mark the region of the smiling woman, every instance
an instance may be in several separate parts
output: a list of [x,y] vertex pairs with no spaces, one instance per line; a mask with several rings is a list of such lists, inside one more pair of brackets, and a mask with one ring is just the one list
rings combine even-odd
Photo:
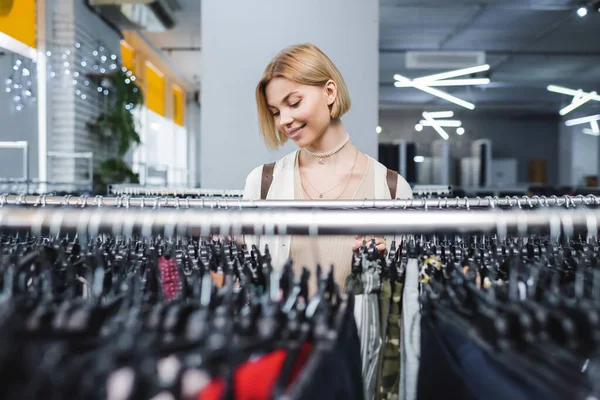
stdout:
[[[380,163],[358,150],[352,143],[343,125],[341,118],[351,107],[350,95],[341,73],[329,57],[313,44],[302,44],[289,47],[278,53],[267,66],[256,88],[256,102],[262,134],[267,146],[272,149],[277,149],[291,139],[300,149],[274,163],[257,167],[248,176],[244,193],[245,199],[295,199],[299,200],[411,198],[412,192],[407,182],[394,171],[388,170]],[[324,266],[335,265],[335,281],[343,287],[351,268],[352,251],[362,244],[363,236],[351,237],[340,236],[319,238],[315,241],[303,237],[261,239],[260,248],[268,244],[274,260],[272,265],[282,265],[291,255],[296,269],[319,263]],[[386,239],[378,236],[375,243],[380,251],[386,251]]]

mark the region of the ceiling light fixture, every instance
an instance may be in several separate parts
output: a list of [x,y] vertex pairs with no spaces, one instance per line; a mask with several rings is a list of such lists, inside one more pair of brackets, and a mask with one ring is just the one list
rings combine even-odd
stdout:
[[472,67],[451,71],[446,72],[438,74],[430,75],[415,79],[415,81],[422,82],[430,82],[462,76],[487,71],[490,69],[490,65],[486,64],[478,66]]
[[458,129],[457,127],[456,133],[459,135],[463,135],[465,133],[465,129],[463,127],[459,127]]
[[415,130],[419,132],[423,131],[423,125],[419,124],[416,124],[415,126]]
[[438,112],[428,112],[428,115],[433,118],[450,118],[454,117],[454,112],[452,111],[442,111]]
[[[466,86],[473,85],[486,85],[490,83],[490,78],[475,78],[473,79],[461,79],[441,81],[424,82],[430,87]],[[394,85],[399,88],[404,87],[413,87],[413,85],[409,83],[399,82],[395,82]]]
[[549,85],[546,90],[553,92],[573,97],[571,104],[564,108],[560,110],[560,115],[565,115],[578,108],[584,104],[592,100],[596,101],[600,101],[600,97],[596,91],[594,91],[587,93],[581,89],[575,90],[568,88],[555,85]]
[[436,131],[444,140],[448,140],[449,139],[449,135],[445,131],[427,112],[423,112],[422,114],[426,121],[428,121],[431,125]]
[[414,159],[413,159],[415,163],[420,163],[424,162],[425,159],[424,156],[415,156]]
[[593,115],[589,116],[565,121],[565,125],[568,126],[573,126],[587,123],[591,123],[591,122],[600,120],[600,114],[596,114],[598,115]]
[[585,117],[564,121],[566,126],[574,126],[589,123],[591,127],[591,130],[587,129],[583,129],[585,134],[587,130],[594,134],[600,134],[600,127],[598,123],[600,119],[600,115],[593,115]]
[[584,130],[583,128],[583,133],[589,135],[596,136],[600,136],[600,132],[595,132],[591,129],[585,128]]
[[597,95],[597,92],[593,91],[583,96],[579,97],[579,95],[574,97],[573,100],[571,104],[563,108],[559,113],[563,116],[569,113],[590,101]]
[[432,88],[435,86],[452,86],[475,85],[486,85],[490,83],[490,79],[486,78],[461,79],[453,80],[444,80],[485,71],[490,69],[489,64],[456,70],[417,78],[412,80],[399,74],[394,74],[395,83],[393,84],[397,87],[413,87],[468,109],[471,110],[475,109],[475,105],[442,91]]
[[[452,127],[456,128],[462,126],[462,122],[459,120],[437,120],[435,121],[439,126],[444,127]],[[429,122],[425,120],[422,120],[418,123],[424,126],[432,126]]]
[[[563,94],[575,97],[581,95],[581,93],[586,94],[586,93],[581,91],[581,88],[580,90],[576,90],[563,87],[554,85],[549,85],[546,89],[552,92]],[[598,101],[600,101],[600,96],[596,96],[593,100]]]
[[395,78],[401,82],[408,83],[413,87],[443,99],[471,110],[475,110],[475,105],[458,98],[449,94],[436,89],[434,89],[425,84],[410,80],[410,79],[397,74],[396,73]]
[[376,133],[379,134],[382,132],[382,128],[381,126],[377,126],[376,129]]
[[586,7],[580,7],[577,11],[577,15],[580,17],[585,17],[588,13],[588,11]]

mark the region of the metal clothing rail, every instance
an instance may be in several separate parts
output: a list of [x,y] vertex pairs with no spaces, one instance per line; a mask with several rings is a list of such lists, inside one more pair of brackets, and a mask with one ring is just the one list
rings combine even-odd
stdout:
[[28,231],[35,235],[45,234],[56,235],[68,232],[90,235],[102,233],[129,236],[135,233],[147,236],[159,234],[168,237],[178,234],[188,234],[191,230],[202,235],[216,234],[227,235],[312,235],[402,234],[453,233],[497,233],[501,239],[508,233],[516,233],[522,236],[534,232],[550,232],[553,237],[558,237],[563,232],[569,236],[575,233],[587,232],[587,238],[597,237],[600,210],[586,209],[571,210],[505,211],[498,210],[476,211],[457,211],[450,213],[438,210],[424,213],[413,210],[287,210],[208,210],[188,209],[177,212],[173,210],[111,209],[105,208],[85,209],[63,208],[37,208],[3,207],[0,211],[0,231]]
[[[181,196],[212,197],[243,197],[243,190],[204,189],[176,188],[159,187],[155,188],[143,186],[131,185],[120,185],[117,184],[109,186],[109,194],[118,195],[158,195]],[[452,192],[452,186],[446,185],[417,185],[412,188],[413,194],[418,196],[429,195],[441,196],[444,195],[449,196]]]
[[143,186],[121,185],[116,184],[109,186],[109,193],[115,195],[140,195],[153,196],[157,195],[168,196],[185,196],[208,197],[243,197],[243,190],[202,189],[167,187],[149,187]]
[[219,198],[140,197],[119,196],[113,197],[94,196],[96,197],[82,196],[10,195],[0,195],[0,205],[33,205],[38,206],[55,205],[86,207],[91,206],[103,207],[170,208],[223,208],[278,209],[282,208],[311,209],[317,208],[324,209],[385,209],[390,208],[399,209],[456,209],[507,208],[558,207],[573,208],[579,206],[593,206],[600,205],[600,197],[592,195],[585,196],[519,197],[494,198],[490,197],[482,198],[457,198],[390,200],[251,200]]

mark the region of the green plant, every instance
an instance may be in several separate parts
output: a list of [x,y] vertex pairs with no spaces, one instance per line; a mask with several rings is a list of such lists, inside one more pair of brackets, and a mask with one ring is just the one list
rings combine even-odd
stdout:
[[132,145],[142,143],[136,129],[132,111],[137,107],[143,104],[143,95],[140,89],[127,73],[120,68],[114,72],[101,76],[100,84],[112,93],[110,97],[107,109],[99,115],[94,123],[88,125],[92,131],[99,135],[103,141],[117,143],[117,157],[108,159],[100,163],[98,170],[94,175],[94,190],[104,191],[107,184],[124,182],[139,183],[138,177],[122,159]]
[[94,193],[105,193],[108,184],[126,182],[135,183],[139,183],[139,175],[132,171],[124,160],[115,158],[111,158],[100,163],[99,166],[94,174],[93,181],[93,189]]

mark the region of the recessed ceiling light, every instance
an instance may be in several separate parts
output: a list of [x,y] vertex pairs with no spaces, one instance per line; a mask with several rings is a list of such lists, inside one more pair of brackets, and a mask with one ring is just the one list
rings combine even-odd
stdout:
[[580,17],[585,17],[588,13],[588,11],[586,7],[580,7],[577,11],[577,15]]

